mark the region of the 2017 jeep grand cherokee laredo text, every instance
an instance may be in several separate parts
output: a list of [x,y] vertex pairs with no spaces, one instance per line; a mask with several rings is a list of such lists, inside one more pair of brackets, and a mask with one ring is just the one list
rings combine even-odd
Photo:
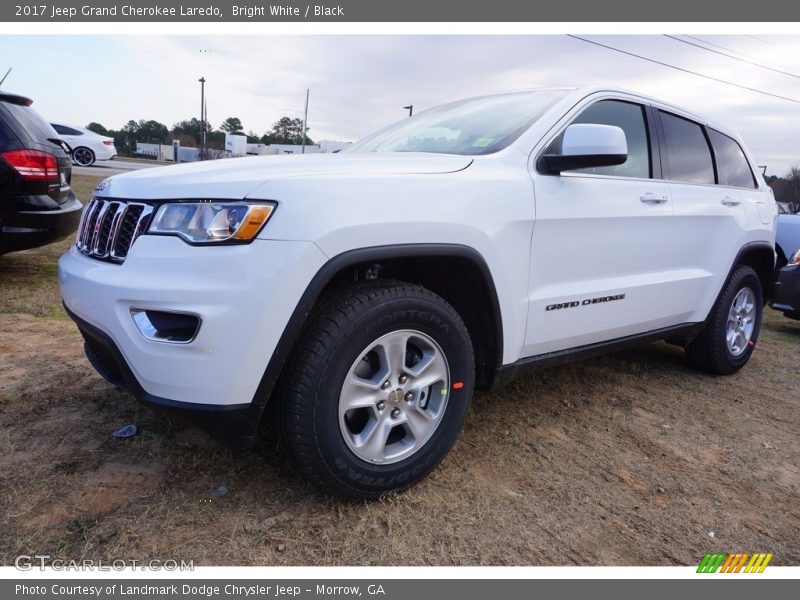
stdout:
[[693,114],[635,94],[601,88],[526,91],[459,101],[423,112],[374,134],[341,154],[237,159],[136,171],[103,181],[85,210],[76,243],[60,260],[60,282],[65,306],[85,337],[87,355],[100,374],[149,403],[190,413],[229,441],[252,442],[267,402],[276,402],[286,441],[303,475],[323,489],[344,495],[373,497],[420,481],[444,458],[461,429],[474,388],[490,388],[524,366],[543,365],[662,338],[684,346],[690,363],[717,374],[732,373],[747,364],[757,340],[763,304],[773,275],[775,202],[735,133]]

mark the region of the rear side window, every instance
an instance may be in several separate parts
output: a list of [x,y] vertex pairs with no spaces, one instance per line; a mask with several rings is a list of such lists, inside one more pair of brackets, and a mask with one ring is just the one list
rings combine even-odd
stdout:
[[669,179],[682,182],[708,184],[716,184],[712,157],[708,142],[701,126],[695,122],[659,110],[666,143],[666,155],[669,168]]
[[12,118],[17,121],[18,125],[31,140],[37,143],[46,143],[49,138],[58,138],[57,134],[46,120],[41,117],[32,107],[9,103],[4,103],[5,108],[8,110]]
[[13,144],[17,144],[18,142],[17,138],[8,126],[4,121],[0,113],[0,149],[4,149]]
[[707,129],[712,144],[717,162],[718,178],[721,185],[754,189],[756,187],[754,176],[742,149],[734,139],[712,129]]
[[[645,115],[643,106],[630,102],[614,100],[603,100],[591,105],[573,120],[571,124],[599,124],[619,127],[624,131],[628,148],[628,158],[624,164],[613,166],[588,168],[569,171],[576,173],[587,173],[622,177],[645,178],[651,177],[651,164],[648,133]],[[560,153],[564,134],[562,133],[549,146],[545,153]]]
[[83,132],[66,126],[56,124],[52,124],[52,126],[56,132],[62,135],[78,136],[83,135]]

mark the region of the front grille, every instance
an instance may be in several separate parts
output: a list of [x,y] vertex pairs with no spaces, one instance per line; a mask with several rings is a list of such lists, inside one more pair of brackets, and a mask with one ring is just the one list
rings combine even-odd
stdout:
[[83,213],[77,235],[76,246],[82,253],[94,258],[119,262],[124,262],[133,243],[147,228],[154,209],[152,205],[140,203],[109,199],[93,198]]

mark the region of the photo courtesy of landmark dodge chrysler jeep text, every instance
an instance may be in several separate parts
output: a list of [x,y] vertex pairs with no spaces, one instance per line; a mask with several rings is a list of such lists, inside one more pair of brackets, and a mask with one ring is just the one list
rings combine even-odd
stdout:
[[83,213],[76,244],[60,259],[60,284],[66,309],[82,331],[89,360],[103,376],[147,403],[189,414],[229,443],[251,444],[268,403],[276,403],[285,441],[303,475],[326,491],[367,498],[416,483],[445,457],[462,426],[474,388],[487,390],[528,366],[543,366],[662,338],[684,347],[690,363],[715,374],[731,374],[747,364],[757,341],[763,305],[773,279],[776,203],[737,134],[704,118],[636,94],[602,88],[525,91],[463,100],[425,111],[380,131],[339,154],[235,159],[140,170],[102,181]]

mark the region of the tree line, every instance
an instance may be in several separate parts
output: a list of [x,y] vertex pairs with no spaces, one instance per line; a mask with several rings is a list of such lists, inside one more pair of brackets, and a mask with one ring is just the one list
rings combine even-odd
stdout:
[[[202,143],[203,124],[197,117],[175,123],[170,129],[164,124],[154,120],[129,120],[120,130],[108,129],[98,122],[91,122],[86,128],[99,134],[114,138],[116,148],[121,155],[131,155],[136,152],[136,143],[152,143],[169,144],[175,139],[180,140],[181,146],[192,147],[200,147]],[[260,136],[251,130],[246,133],[239,117],[227,117],[217,130],[210,123],[206,123],[206,145],[208,149],[224,150],[225,135],[229,133],[246,135],[248,143],[279,144],[303,144],[303,123],[302,119],[284,116],[274,123],[272,128]],[[315,142],[305,133],[305,143],[312,146]]]
[[784,205],[790,213],[800,213],[800,167],[796,166],[790,169],[789,173],[781,177],[773,175],[767,176],[766,180],[772,189],[776,200]]

